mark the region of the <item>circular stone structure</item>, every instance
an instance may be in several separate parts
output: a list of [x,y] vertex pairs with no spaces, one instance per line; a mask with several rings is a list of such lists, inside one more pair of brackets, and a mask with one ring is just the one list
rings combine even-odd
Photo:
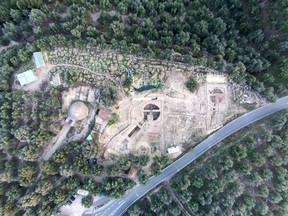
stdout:
[[81,101],[77,101],[77,102],[72,103],[69,108],[68,113],[69,118],[74,121],[82,120],[88,116],[89,110],[87,106],[82,102]]

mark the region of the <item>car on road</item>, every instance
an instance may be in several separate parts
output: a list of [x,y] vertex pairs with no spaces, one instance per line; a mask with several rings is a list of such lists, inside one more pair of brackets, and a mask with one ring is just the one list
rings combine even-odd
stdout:
[[93,158],[93,164],[97,164],[97,159],[95,158]]

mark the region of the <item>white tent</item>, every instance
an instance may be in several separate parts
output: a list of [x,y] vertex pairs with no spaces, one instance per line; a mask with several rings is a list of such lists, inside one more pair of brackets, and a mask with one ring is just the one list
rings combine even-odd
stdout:
[[177,145],[176,147],[171,147],[167,149],[168,154],[171,154],[176,153],[180,151],[180,149]]
[[22,73],[18,74],[17,73],[17,78],[20,83],[21,86],[28,84],[38,79],[37,77],[32,70],[29,70]]
[[87,196],[89,193],[89,191],[81,189],[78,189],[77,192],[77,194],[84,196]]

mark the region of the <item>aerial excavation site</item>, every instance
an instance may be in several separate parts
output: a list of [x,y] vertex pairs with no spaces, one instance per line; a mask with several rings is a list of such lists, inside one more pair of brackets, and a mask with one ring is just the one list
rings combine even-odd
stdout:
[[0,0],[0,216],[185,216],[288,215],[288,96],[288,22],[288,1],[238,0],[229,1],[217,0],[62,0]]

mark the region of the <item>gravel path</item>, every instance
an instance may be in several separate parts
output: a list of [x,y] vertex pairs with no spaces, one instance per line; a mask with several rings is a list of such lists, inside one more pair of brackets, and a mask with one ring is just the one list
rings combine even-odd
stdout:
[[[67,134],[69,131],[71,127],[69,124],[65,124],[64,126],[59,133],[50,143],[46,148],[43,154],[42,155],[43,160],[47,161],[55,152],[56,150],[60,148],[63,141],[67,136]],[[57,140],[55,144],[53,146],[53,144],[55,140]]]

